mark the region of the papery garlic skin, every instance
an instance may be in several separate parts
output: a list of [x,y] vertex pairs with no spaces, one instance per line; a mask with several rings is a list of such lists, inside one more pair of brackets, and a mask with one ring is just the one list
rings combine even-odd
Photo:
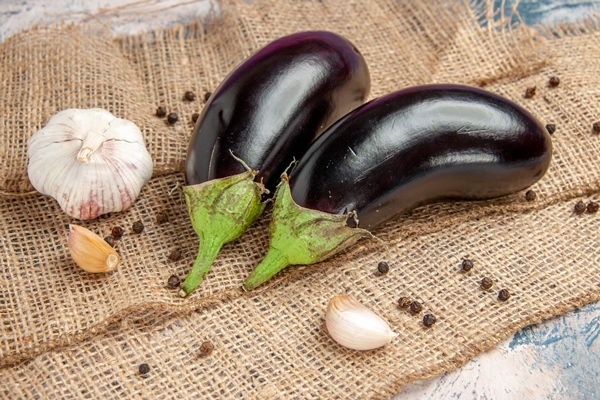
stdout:
[[385,321],[364,305],[346,295],[338,295],[331,299],[328,305],[326,313],[326,326],[329,333],[336,342],[348,348],[356,350],[370,350],[381,347],[387,344],[393,337],[397,336]]
[[81,226],[70,224],[69,229],[68,246],[73,260],[76,264],[87,272],[96,273],[100,273],[113,271],[119,264],[120,258],[117,252],[102,238],[91,231]]
[[141,131],[133,122],[116,117],[105,109],[66,109],[53,116],[45,127],[33,134],[28,143],[28,172],[29,180],[37,191],[55,198],[67,215],[82,220],[93,219],[104,213],[126,210],[134,203],[142,188],[152,176],[153,164],[151,157],[146,148]]

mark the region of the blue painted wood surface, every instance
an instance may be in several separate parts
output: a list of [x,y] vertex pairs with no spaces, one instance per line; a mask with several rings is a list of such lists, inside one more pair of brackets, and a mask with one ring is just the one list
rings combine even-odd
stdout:
[[593,399],[600,398],[600,308],[597,302],[562,316],[556,317],[542,324],[528,326],[513,335],[495,348],[475,358],[457,370],[445,373],[429,380],[416,382],[405,387],[398,395],[394,396],[394,400],[436,399],[492,399],[496,400],[525,399]]
[[575,22],[583,19],[594,13],[600,12],[600,2],[597,0],[590,0],[586,1],[578,0],[507,0],[494,0],[495,7],[500,8],[503,2],[505,5],[505,9],[510,10],[516,3],[518,12],[524,23],[530,25],[543,24],[554,24],[560,22]]

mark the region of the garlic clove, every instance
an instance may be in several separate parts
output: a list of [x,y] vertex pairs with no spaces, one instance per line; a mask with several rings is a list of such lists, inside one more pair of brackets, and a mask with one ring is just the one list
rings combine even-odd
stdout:
[[116,117],[106,110],[98,109],[66,109],[53,116],[45,127],[33,134],[28,143],[28,154],[29,158],[28,171],[29,180],[38,192],[54,197],[67,215],[82,220],[94,219],[100,215],[116,211],[122,211],[133,205],[142,188],[152,176],[153,168],[153,161],[145,146],[144,138],[140,130],[133,122]]
[[91,231],[81,226],[70,224],[69,229],[68,245],[72,257],[76,264],[87,272],[96,273],[108,272],[112,271],[116,268],[120,261],[118,253],[102,238]]
[[329,333],[336,342],[348,348],[358,350],[369,350],[381,347],[387,344],[393,337],[397,336],[383,319],[368,308],[359,302],[346,295],[338,295],[331,299],[328,305],[326,313],[326,326]]

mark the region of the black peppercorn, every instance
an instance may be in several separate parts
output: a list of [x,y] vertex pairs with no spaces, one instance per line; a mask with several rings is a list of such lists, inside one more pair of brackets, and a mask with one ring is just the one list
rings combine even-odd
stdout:
[[462,270],[466,272],[470,271],[473,267],[473,261],[469,259],[464,259],[462,262]]
[[599,122],[595,122],[592,126],[592,129],[593,133],[598,134],[600,134],[600,120]]
[[178,115],[175,113],[169,113],[167,117],[168,123],[172,125],[176,123],[178,120]]
[[584,213],[585,212],[587,207],[586,206],[583,202],[584,201],[579,201],[575,204],[574,209],[575,214],[579,215]]
[[510,294],[508,290],[507,289],[503,289],[499,291],[498,296],[498,300],[502,301],[506,301],[510,298]]
[[214,348],[213,344],[207,340],[200,345],[199,353],[200,357],[207,357],[213,352]]
[[423,318],[423,323],[425,327],[430,327],[435,324],[436,320],[436,318],[434,315],[430,314],[425,314]]
[[398,301],[398,304],[400,308],[406,308],[410,306],[411,300],[407,297],[400,297]]
[[167,112],[165,107],[163,106],[159,106],[156,111],[156,116],[160,118],[164,118],[166,116]]
[[415,314],[420,313],[422,309],[422,307],[420,303],[416,301],[413,301],[410,305],[410,311]]
[[182,256],[180,251],[177,249],[175,249],[169,254],[168,259],[172,261],[178,261],[180,260]]
[[133,232],[138,234],[142,232],[144,230],[144,226],[142,222],[140,221],[135,221],[132,226],[132,230]]
[[167,284],[169,288],[175,288],[179,287],[180,283],[180,278],[176,275],[171,275],[168,279]]
[[207,92],[209,91],[205,92],[204,97],[205,102],[207,102],[210,98],[212,96],[212,92]]
[[383,275],[383,274],[387,274],[389,271],[389,265],[387,264],[388,263],[383,261],[378,263],[378,272]]
[[114,237],[112,236],[107,236],[103,239],[112,247],[114,247]]
[[191,119],[193,123],[196,123],[200,115],[199,113],[193,113]]
[[597,202],[591,201],[587,204],[586,209],[587,213],[594,213],[598,212],[599,208],[599,204]]
[[557,77],[550,77],[548,82],[551,87],[555,87],[559,85],[560,83],[560,79]]
[[124,232],[124,229],[119,226],[115,226],[114,228],[113,226],[111,233],[114,238],[114,239],[118,240],[119,239],[123,236]]
[[536,86],[532,86],[534,87],[528,87],[526,90],[525,94],[525,98],[533,98],[536,93]]
[[536,192],[532,190],[528,190],[525,195],[526,200],[529,201],[534,201],[537,197],[537,196]]
[[169,220],[168,216],[166,213],[162,212],[158,214],[157,213],[156,218],[157,224],[161,225],[168,222]]
[[487,290],[491,288],[493,285],[493,280],[491,279],[492,278],[484,277],[481,282],[481,287],[483,290]]
[[139,373],[142,375],[149,373],[150,369],[149,365],[146,363],[144,363],[139,366]]
[[194,101],[196,99],[196,95],[191,91],[186,91],[184,95],[185,100],[190,101]]
[[555,124],[547,124],[545,128],[546,128],[547,132],[551,135],[555,132],[556,128]]

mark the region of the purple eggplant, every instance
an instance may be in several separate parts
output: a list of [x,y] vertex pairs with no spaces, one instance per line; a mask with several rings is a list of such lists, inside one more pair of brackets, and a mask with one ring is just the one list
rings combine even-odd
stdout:
[[271,245],[266,257],[245,282],[245,289],[254,289],[289,264],[309,264],[320,261],[347,248],[363,237],[372,236],[369,230],[392,218],[417,206],[445,199],[487,199],[510,194],[527,188],[543,177],[551,162],[552,146],[550,137],[545,128],[526,110],[505,98],[477,88],[457,85],[430,85],[405,89],[374,100],[345,115],[318,138],[300,160],[289,179],[285,174],[277,191],[271,226]]
[[301,157],[314,139],[339,118],[365,102],[370,89],[370,76],[365,60],[353,44],[332,32],[314,31],[293,34],[272,42],[244,61],[231,72],[210,97],[195,125],[189,146],[186,167],[187,186],[183,188],[191,223],[200,239],[198,256],[180,291],[180,296],[186,296],[200,283],[223,244],[238,238],[262,213],[268,193],[274,191],[281,175],[293,160]]
[[224,81],[209,99],[194,129],[188,151],[186,174],[188,184],[192,185],[245,172],[245,168],[231,156],[230,152],[258,171],[257,180],[263,182],[267,189],[275,189],[281,174],[293,159],[302,156],[312,141],[330,125],[347,113],[365,102],[370,90],[370,76],[364,59],[358,50],[347,40],[333,33],[324,31],[314,31],[294,34],[277,40],[263,48],[236,68]]

